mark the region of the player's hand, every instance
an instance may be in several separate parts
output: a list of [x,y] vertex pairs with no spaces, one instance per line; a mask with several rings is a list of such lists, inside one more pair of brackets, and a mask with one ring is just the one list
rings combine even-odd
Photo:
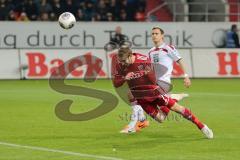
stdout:
[[152,69],[148,66],[146,66],[144,71],[145,75],[152,71]]
[[125,76],[125,80],[131,80],[134,75],[134,72],[130,72]]
[[184,80],[184,86],[188,88],[191,86],[191,79],[190,81],[189,77],[185,77]]

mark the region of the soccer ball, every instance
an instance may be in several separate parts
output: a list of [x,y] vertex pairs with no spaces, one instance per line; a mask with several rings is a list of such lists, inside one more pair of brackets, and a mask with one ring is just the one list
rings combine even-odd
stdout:
[[71,13],[69,12],[66,12],[62,13],[59,17],[58,21],[61,27],[65,29],[69,29],[73,27],[76,22],[75,16]]

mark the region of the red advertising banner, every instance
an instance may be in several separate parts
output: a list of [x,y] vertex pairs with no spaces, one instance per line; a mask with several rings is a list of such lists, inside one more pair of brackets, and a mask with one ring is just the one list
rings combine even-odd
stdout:
[[[0,50],[0,79],[18,79],[22,78],[33,79],[47,79],[52,75],[57,78],[61,77],[72,78],[90,78],[97,75],[97,78],[107,78],[111,77],[111,66],[112,58],[116,51],[106,52],[102,49],[27,49],[21,50],[7,49],[5,50]],[[187,71],[190,77],[201,78],[217,78],[240,77],[240,49],[226,49],[178,49],[185,63]],[[183,77],[182,71],[178,64],[174,62],[173,77]],[[147,49],[142,49],[140,50],[132,50],[135,52],[145,54],[147,55],[148,51]],[[64,64],[64,67],[58,67]]]
[[[84,78],[84,76],[89,77],[89,78],[93,77],[97,74],[97,78],[108,78],[107,72],[107,68],[106,64],[107,64],[106,58],[104,50],[93,50],[95,49],[87,50],[59,50],[50,49],[46,50],[20,50],[21,57],[21,61],[22,65],[26,65],[27,69],[25,74],[26,78],[32,79],[41,78],[49,78],[52,73],[56,78],[60,77],[75,78]],[[64,69],[59,67],[64,64],[65,64]],[[72,73],[68,71],[73,70]]]
[[193,49],[192,52],[194,77],[240,77],[240,50],[238,49]]

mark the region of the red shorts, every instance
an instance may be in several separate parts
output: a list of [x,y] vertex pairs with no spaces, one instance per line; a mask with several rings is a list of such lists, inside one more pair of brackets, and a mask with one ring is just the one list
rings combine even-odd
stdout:
[[157,107],[165,106],[169,108],[170,109],[176,102],[176,101],[168,96],[164,95],[160,95],[159,97],[152,101],[150,101],[147,99],[139,99],[137,100],[138,102],[147,114],[154,118],[159,112],[159,108]]

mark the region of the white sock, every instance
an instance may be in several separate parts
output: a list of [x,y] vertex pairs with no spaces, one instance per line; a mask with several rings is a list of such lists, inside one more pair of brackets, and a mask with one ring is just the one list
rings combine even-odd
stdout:
[[137,115],[132,114],[131,116],[131,120],[129,124],[128,123],[129,129],[130,130],[135,130],[135,127],[138,120]]
[[138,121],[143,121],[147,118],[146,117],[144,113],[144,111],[140,105],[137,105],[138,111]]
[[132,111],[131,120],[129,124],[128,123],[129,128],[134,128],[138,120],[139,121],[144,121],[146,118],[144,114],[144,112],[141,106],[139,105],[133,104],[135,105],[130,106],[132,107]]

